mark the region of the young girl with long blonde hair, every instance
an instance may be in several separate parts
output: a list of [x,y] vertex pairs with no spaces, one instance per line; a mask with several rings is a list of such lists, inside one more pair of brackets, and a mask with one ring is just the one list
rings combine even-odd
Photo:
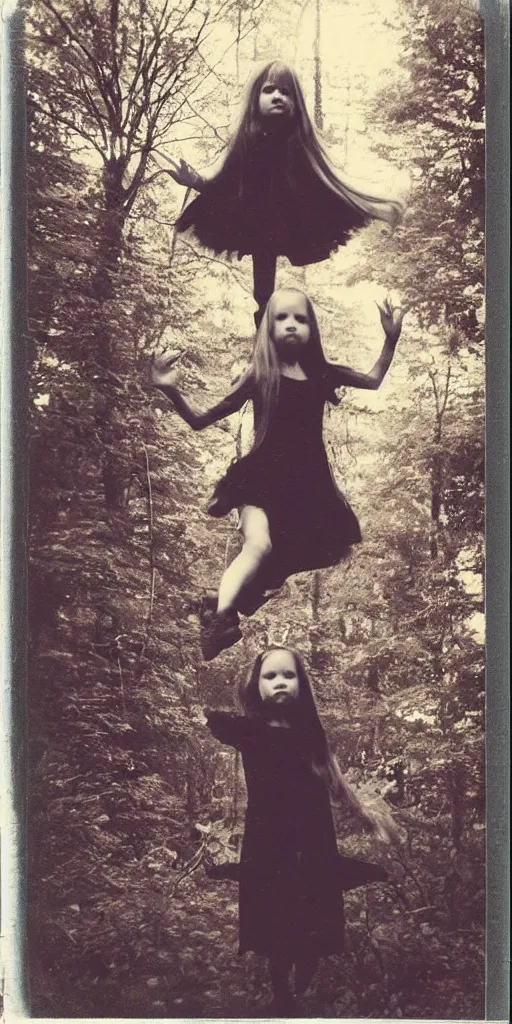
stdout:
[[223,573],[215,606],[203,601],[202,618],[202,649],[206,661],[241,638],[237,612],[249,614],[264,591],[278,588],[293,573],[335,565],[362,539],[355,513],[333,479],[322,437],[324,403],[338,404],[337,387],[378,388],[390,366],[401,330],[402,310],[387,299],[379,308],[385,339],[381,354],[368,374],[328,362],[323,352],[317,321],[312,304],[302,291],[288,287],[273,293],[256,336],[251,365],[229,396],[207,412],[198,412],[177,389],[173,356],[161,356],[152,360],[151,383],[166,394],[176,411],[195,430],[202,429],[237,411],[250,399],[254,406],[255,441],[249,454],[233,462],[216,487],[208,511],[213,516],[224,516],[232,509],[239,509],[243,548]]

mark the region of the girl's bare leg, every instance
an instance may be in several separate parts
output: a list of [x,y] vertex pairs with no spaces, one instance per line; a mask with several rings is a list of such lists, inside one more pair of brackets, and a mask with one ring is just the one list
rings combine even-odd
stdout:
[[263,253],[253,255],[253,295],[258,307],[254,315],[256,328],[258,328],[269,299],[273,292],[275,287],[276,264],[277,260],[275,255]]
[[252,580],[265,559],[270,553],[272,548],[267,517],[264,511],[254,506],[245,506],[241,513],[241,528],[244,539],[242,550],[225,571],[220,584],[217,609],[218,613],[225,611],[230,608],[236,607],[236,600],[244,586]]

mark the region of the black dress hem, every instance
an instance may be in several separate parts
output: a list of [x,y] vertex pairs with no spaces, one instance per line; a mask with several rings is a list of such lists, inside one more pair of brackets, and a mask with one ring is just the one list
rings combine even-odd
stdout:
[[268,518],[272,551],[262,567],[256,584],[261,591],[279,588],[288,577],[297,573],[335,566],[349,555],[353,546],[362,540],[361,530],[355,513],[333,478],[323,443],[323,413],[327,392],[332,393],[332,383],[322,378],[297,380],[282,376],[276,406],[272,413],[266,436],[257,448],[232,463],[215,488],[207,510],[215,518],[225,516],[232,510],[250,505],[262,509]]

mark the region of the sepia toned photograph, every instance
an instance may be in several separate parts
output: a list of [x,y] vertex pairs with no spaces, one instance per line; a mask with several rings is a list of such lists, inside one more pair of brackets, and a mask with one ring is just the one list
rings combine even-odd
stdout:
[[481,1020],[485,1017],[486,861],[484,590],[485,341],[484,336],[485,73],[483,20],[474,0],[41,0],[23,5],[26,124],[28,367],[28,597],[26,947],[28,1014],[35,1018]]

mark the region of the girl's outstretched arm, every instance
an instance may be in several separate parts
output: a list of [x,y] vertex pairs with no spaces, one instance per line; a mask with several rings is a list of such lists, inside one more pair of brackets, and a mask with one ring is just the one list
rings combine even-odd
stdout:
[[157,357],[153,356],[151,363],[150,373],[152,385],[160,390],[168,397],[177,413],[181,416],[184,421],[195,430],[203,429],[233,413],[240,410],[246,401],[252,397],[252,378],[250,374],[245,374],[228,396],[207,411],[198,411],[185,399],[176,386],[173,368],[177,358],[175,352]]
[[400,306],[393,306],[390,299],[386,298],[383,304],[376,303],[379,309],[382,324],[385,334],[385,342],[379,357],[369,373],[362,373],[345,366],[331,364],[332,380],[335,387],[344,386],[350,386],[365,389],[376,390],[382,382],[392,361],[396,345],[400,336],[404,312]]
[[250,721],[245,717],[227,712],[219,711],[205,710],[206,724],[212,735],[222,743],[241,749],[245,741],[252,731]]
[[191,188],[199,192],[204,188],[205,184],[217,174],[224,161],[224,156],[218,159],[212,167],[207,173],[199,173],[181,157],[178,161],[169,154],[160,149],[155,153],[166,161],[168,174],[179,184],[187,188]]

